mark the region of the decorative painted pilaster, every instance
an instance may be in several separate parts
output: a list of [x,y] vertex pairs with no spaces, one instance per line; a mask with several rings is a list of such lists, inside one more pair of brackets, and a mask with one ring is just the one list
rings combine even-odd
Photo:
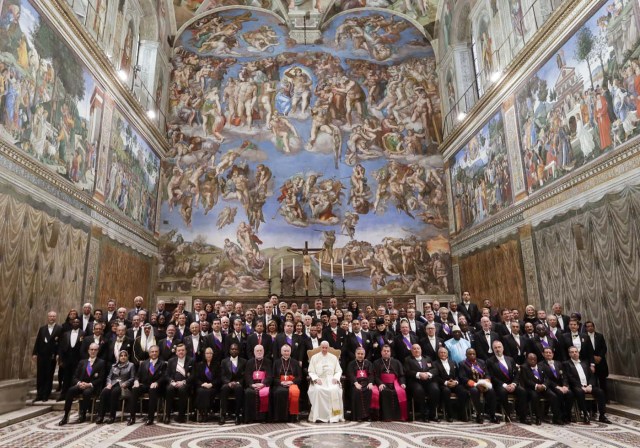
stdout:
[[95,191],[94,198],[104,204],[106,191],[105,190],[108,173],[108,159],[111,137],[111,128],[114,103],[107,98],[104,104],[102,116],[102,124],[99,154],[98,152],[97,176],[95,186]]
[[522,160],[515,107],[515,98],[512,94],[503,104],[504,123],[508,158],[511,170],[511,176],[513,196],[514,203],[526,196],[526,189],[523,171]]
[[452,267],[453,279],[454,293],[459,297],[461,297],[461,283],[459,267],[459,259],[456,255],[452,259]]
[[100,237],[102,232],[99,227],[92,227],[91,236],[88,249],[86,266],[84,292],[84,301],[90,303],[95,304],[95,300],[97,284],[100,246]]
[[533,305],[538,309],[542,308],[541,297],[540,298],[539,287],[537,269],[532,236],[532,226],[526,225],[519,228],[520,243],[525,281],[527,303]]

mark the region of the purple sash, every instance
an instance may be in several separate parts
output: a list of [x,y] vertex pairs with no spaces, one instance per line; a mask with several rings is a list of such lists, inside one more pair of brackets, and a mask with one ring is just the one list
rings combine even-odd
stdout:
[[408,337],[403,337],[403,340],[407,348],[407,349],[411,350],[412,345],[411,344],[410,339],[406,338]]
[[151,375],[154,375],[155,373],[155,366],[151,361],[149,364],[149,373],[150,371]]
[[539,380],[541,380],[541,377],[539,371],[536,369],[532,369],[532,371],[535,377]]
[[171,342],[170,340],[166,340],[166,347],[169,348],[171,347]]
[[555,340],[557,340],[557,338],[554,332],[550,331],[549,330],[550,337],[554,339]]
[[379,336],[378,339],[379,345],[382,346],[384,345],[384,338],[381,336]]
[[362,338],[356,335],[356,338],[360,346],[363,347],[363,342]]
[[543,339],[541,339],[541,343],[544,348],[549,348],[549,344]]
[[443,328],[445,332],[447,335],[450,334],[450,328],[448,324],[444,323],[443,324]]
[[497,362],[500,369],[505,376],[506,377],[510,380],[511,380],[511,377],[508,368],[505,366],[499,361]]
[[467,360],[466,359],[465,363],[469,368],[477,372],[479,376],[484,376],[485,374],[484,370],[476,363],[477,364],[472,364]]
[[552,365],[549,365],[550,368],[554,376],[555,377],[557,378],[558,377],[557,373],[555,369]]
[[222,348],[222,344],[221,340],[218,340],[215,335],[213,336],[214,342],[215,344],[218,349],[220,349]]
[[249,335],[253,332],[252,331],[251,325],[247,324],[245,325],[246,329],[246,334]]
[[91,376],[92,372],[92,367],[90,362],[88,361],[87,363],[86,372],[88,376]]
[[292,337],[287,337],[285,333],[285,338],[288,345],[293,346],[292,339]]
[[234,374],[236,373],[238,368],[236,367],[238,366],[234,365],[231,361],[231,369]]
[[205,375],[210,382],[212,379],[212,374],[208,366],[205,366]]

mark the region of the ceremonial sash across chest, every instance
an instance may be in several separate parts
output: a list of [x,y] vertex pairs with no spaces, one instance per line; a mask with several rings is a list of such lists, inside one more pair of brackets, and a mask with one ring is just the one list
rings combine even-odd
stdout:
[[231,362],[231,370],[234,374],[237,373],[238,367]]
[[540,373],[537,369],[532,369],[532,371],[537,380],[541,380],[542,379]]
[[403,337],[404,344],[405,344],[408,350],[412,350],[411,349],[412,344],[411,346],[410,338],[406,337]]
[[151,375],[154,375],[155,373],[155,366],[151,361],[149,364],[149,371]]
[[210,381],[212,380],[212,373],[208,366],[205,366],[205,372],[204,372],[207,379]]
[[541,343],[544,349],[545,348],[549,348],[549,343],[547,342],[543,339],[541,339]]
[[[406,392],[399,383],[396,375],[392,373],[381,373],[381,381],[385,384],[393,384],[393,386],[397,395],[401,413],[401,418],[404,422],[408,420],[408,414],[407,397]],[[372,401],[373,403],[373,396]]]
[[221,349],[222,347],[222,341],[217,339],[218,338],[214,335],[213,337],[214,341],[215,344],[218,349]]
[[558,378],[557,372],[554,367],[555,366],[549,365],[550,368],[554,377]]
[[471,370],[476,372],[477,373],[479,377],[483,377],[485,374],[484,370],[477,364],[472,364],[468,361],[465,361],[465,363]]
[[[265,386],[258,391],[259,401],[259,412],[262,413],[268,412],[269,406],[269,398],[270,388]],[[266,377],[266,372],[261,370],[257,370],[253,372],[253,378],[254,382],[263,382]]]
[[357,336],[355,336],[358,343],[360,347],[364,347],[363,342],[363,340],[361,336],[355,335]]
[[86,372],[89,377],[91,376],[92,372],[92,367],[90,362],[87,362]]
[[507,379],[511,380],[511,377],[508,369],[502,362],[498,361],[498,365],[500,369]]

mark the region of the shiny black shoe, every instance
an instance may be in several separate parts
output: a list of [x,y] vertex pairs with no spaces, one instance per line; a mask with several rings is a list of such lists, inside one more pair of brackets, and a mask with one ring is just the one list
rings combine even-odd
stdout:
[[134,418],[129,418],[129,420],[127,422],[127,426],[130,426],[135,424],[136,423],[136,419]]
[[449,416],[447,416],[446,419],[447,422],[451,423],[453,422],[453,418]]
[[98,425],[100,425],[104,423],[104,416],[100,416],[96,419],[95,423]]
[[86,412],[81,412],[79,415],[78,419],[77,419],[76,423],[80,424],[85,422],[86,420]]
[[613,422],[609,420],[606,416],[607,415],[600,415],[598,422],[606,424],[613,424]]
[[105,424],[109,425],[114,423],[115,421],[115,417],[110,417],[112,416],[108,417],[105,421]]
[[586,412],[583,413],[583,417],[582,419],[584,424],[590,424],[591,420],[589,414]]
[[186,421],[186,420],[185,416],[181,415],[180,415],[174,420],[178,423],[185,423]]
[[154,420],[155,419],[152,418],[148,419],[145,423],[146,426],[149,426],[154,425]]
[[498,424],[502,422],[502,418],[500,418],[495,415],[494,415],[490,417],[490,422],[494,424]]
[[225,423],[226,422],[224,417],[222,415],[219,420],[219,425],[224,425]]
[[535,421],[535,425],[539,426],[543,423],[542,422],[540,418],[536,418]]
[[240,417],[236,417],[235,420],[235,425],[239,425],[241,424],[241,420]]
[[475,420],[477,424],[482,424],[484,423],[484,419],[482,415],[478,415]]
[[65,414],[58,424],[59,426],[63,426],[67,424],[68,422],[68,415]]

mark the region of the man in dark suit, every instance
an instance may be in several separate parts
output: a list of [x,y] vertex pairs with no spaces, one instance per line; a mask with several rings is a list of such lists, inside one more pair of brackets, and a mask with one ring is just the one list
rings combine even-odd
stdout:
[[412,347],[414,344],[418,345],[418,337],[414,334],[410,332],[409,324],[405,319],[400,323],[399,332],[394,338],[393,353],[395,358],[403,364],[405,357],[411,356],[412,352]]
[[605,395],[607,399],[607,378],[609,375],[608,363],[606,358],[607,352],[607,345],[603,334],[596,332],[595,325],[592,321],[588,321],[585,323],[586,335],[591,343],[593,351],[593,356],[595,367],[595,374],[598,379],[598,385]]
[[373,340],[369,332],[362,332],[360,320],[356,319],[352,321],[352,332],[347,335],[342,348],[342,354],[341,358],[343,367],[343,371],[346,371],[346,366],[355,359],[355,352],[358,347],[362,347],[365,351],[365,359],[371,360]]
[[175,351],[176,347],[180,341],[175,337],[176,330],[175,325],[171,324],[167,327],[166,334],[167,337],[158,341],[158,344],[160,352],[159,357],[165,362],[175,356]]
[[167,368],[166,362],[159,359],[159,346],[151,346],[149,349],[149,358],[141,363],[137,371],[136,379],[132,389],[132,398],[130,401],[130,417],[126,425],[131,425],[135,424],[136,418],[136,407],[139,399],[144,393],[149,393],[148,413],[146,425],[153,425],[157,408],[158,399],[163,392],[166,381],[165,373]]
[[106,329],[110,334],[111,330],[111,323],[119,318],[118,317],[116,303],[116,301],[110,298],[107,302],[107,309],[104,315],[104,321],[106,324]]
[[523,386],[527,392],[529,402],[533,404],[536,417],[535,424],[540,426],[544,415],[544,405],[543,398],[549,404],[553,415],[553,423],[561,425],[562,421],[560,407],[558,399],[556,395],[552,390],[552,384],[550,379],[546,370],[541,368],[538,364],[536,353],[529,353],[527,356],[527,361],[521,370],[521,377]]
[[104,324],[100,322],[96,322],[93,326],[93,335],[84,335],[81,347],[80,352],[81,359],[86,359],[89,355],[89,346],[93,343],[98,344],[99,348],[98,357],[106,361],[109,357],[108,349],[109,347],[108,341],[106,339],[103,334]]
[[525,353],[527,349],[529,340],[524,338],[520,334],[520,324],[516,321],[511,321],[511,329],[510,333],[502,338],[505,354],[510,357],[513,358],[518,365],[522,365],[525,361]]
[[451,403],[451,394],[455,393],[458,401],[457,405],[458,409],[462,410],[458,417],[464,422],[469,421],[466,412],[467,404],[469,397],[469,393],[459,380],[459,370],[457,365],[448,358],[448,351],[446,347],[441,347],[438,351],[438,358],[434,363],[438,373],[437,380],[440,390],[441,401],[444,406],[447,422],[453,422],[453,409]]
[[169,322],[171,318],[171,314],[170,312],[166,310],[166,305],[164,300],[159,300],[157,303],[156,308],[157,308],[155,312],[159,318],[161,315],[165,317],[167,323],[168,322]]
[[570,348],[575,347],[578,349],[580,360],[588,363],[589,364],[595,364],[593,347],[589,337],[579,331],[580,325],[578,321],[572,318],[569,323],[569,332],[563,334],[563,346],[567,351],[567,355]]
[[[83,336],[83,332],[80,328],[80,320],[77,318],[71,321],[71,329],[63,334],[59,341],[58,358],[59,364],[63,371],[62,386],[59,401],[63,399],[67,391],[71,387],[74,373],[81,358],[80,352]],[[60,369],[58,373],[60,376]]]
[[212,324],[212,332],[205,337],[205,343],[206,347],[211,347],[213,351],[213,359],[216,364],[220,364],[224,356],[226,337],[221,330],[221,322],[220,318],[214,318]]
[[570,319],[568,315],[563,314],[563,306],[559,303],[554,303],[552,307],[553,314],[555,315],[558,321],[558,326],[562,332],[569,332],[569,321]]
[[329,342],[330,346],[335,349],[341,350],[343,344],[346,337],[346,333],[343,329],[338,326],[338,318],[334,315],[329,316],[329,325],[323,330],[322,335],[322,340]]
[[127,314],[127,318],[129,321],[133,321],[133,317],[139,313],[139,311],[144,310],[143,305],[144,299],[140,296],[138,296],[134,298],[134,308],[130,309]]
[[569,360],[565,362],[565,370],[569,385],[578,403],[579,408],[582,413],[584,423],[590,423],[590,418],[585,399],[586,394],[590,394],[596,399],[600,415],[599,422],[611,425],[611,421],[606,417],[606,399],[604,394],[600,388],[596,387],[596,378],[591,368],[595,370],[595,366],[590,366],[586,361],[581,361],[579,351],[575,346],[571,346],[568,350]]
[[126,350],[128,354],[128,359],[131,359],[133,352],[133,341],[126,337],[126,327],[124,324],[120,324],[116,331],[116,339],[109,342],[105,355],[105,359],[107,362],[107,367],[117,362],[118,362],[120,351]]
[[51,310],[47,315],[47,325],[40,327],[37,335],[32,354],[32,359],[37,362],[37,395],[35,401],[41,400],[46,402],[49,398],[53,385],[53,378],[55,370],[56,358],[58,351],[59,342],[62,335],[62,327],[56,323],[57,317],[57,313]]
[[462,294],[462,300],[458,306],[458,310],[467,317],[468,322],[470,326],[474,326],[478,322],[480,317],[480,313],[478,307],[475,303],[471,303],[471,295],[469,291],[464,291]]
[[[412,397],[417,411],[419,411],[424,422],[430,420],[438,422],[437,411],[437,406],[440,401],[440,390],[437,383],[437,371],[431,358],[423,355],[419,344],[413,344],[411,351],[411,355],[405,358],[403,366],[407,382],[407,386],[410,392],[409,396]],[[428,403],[426,399],[428,396]]]
[[423,355],[432,359],[437,359],[438,355],[437,354],[439,348],[444,346],[444,340],[436,336],[436,327],[434,323],[426,324],[426,336],[419,340]]
[[501,318],[500,322],[494,325],[494,329],[499,335],[502,339],[506,336],[511,333],[511,312],[508,308],[504,308],[500,310],[500,314]]
[[495,341],[500,341],[499,336],[496,332],[491,330],[492,321],[486,316],[481,318],[480,322],[482,329],[474,334],[474,344],[473,348],[476,350],[477,358],[485,361],[489,359],[493,354],[492,348]]
[[81,328],[85,334],[92,334],[93,330],[93,324],[95,320],[93,313],[93,306],[89,303],[85,303],[83,306],[83,311],[79,318],[81,322]]
[[73,400],[77,396],[81,396],[78,423],[82,423],[86,421],[86,413],[90,406],[91,398],[101,392],[102,387],[106,374],[106,364],[104,360],[97,357],[99,349],[98,344],[93,343],[89,346],[88,353],[88,358],[80,362],[77,367],[73,380],[74,385],[68,390],[65,398],[64,415],[58,425],[62,426],[68,423],[68,419]]
[[264,357],[268,359],[272,359],[272,344],[273,342],[271,336],[264,331],[264,325],[263,321],[256,321],[254,331],[247,337],[246,352],[249,353],[254,353],[254,349],[256,345],[262,345],[264,348]]
[[[169,423],[173,407],[173,401],[177,396],[178,404],[178,417],[175,422],[182,423],[186,421],[185,416],[187,408],[188,400],[191,389],[191,381],[194,368],[194,359],[187,356],[188,351],[185,344],[179,344],[176,348],[176,356],[170,359],[167,364],[167,372],[166,374],[168,383],[166,392],[167,410],[164,420],[165,424]],[[194,321],[191,325],[199,326]]]
[[231,344],[236,343],[238,344],[240,350],[239,355],[242,358],[247,358],[246,349],[246,335],[243,331],[242,326],[242,322],[240,319],[236,319],[232,322],[233,326],[233,330],[229,332],[226,337],[225,344],[225,357],[228,357]]
[[550,347],[543,350],[544,360],[537,366],[544,372],[549,382],[549,388],[556,396],[560,406],[562,414],[561,416],[563,423],[570,423],[574,400],[574,396],[569,387],[563,363],[554,359],[554,354]]
[[205,338],[200,331],[200,324],[196,322],[192,322],[190,325],[190,335],[183,337],[183,343],[186,349],[187,354],[195,363],[202,361],[204,353],[206,347]]
[[521,423],[530,424],[527,415],[527,396],[526,392],[519,384],[519,375],[518,368],[513,358],[504,355],[504,348],[501,341],[495,340],[492,347],[494,354],[486,363],[488,373],[492,380],[492,384],[498,400],[506,411],[506,416],[510,415],[510,406],[508,402],[508,398],[509,394],[514,394],[516,402],[516,409],[518,417]]
[[548,336],[548,330],[546,326],[542,324],[537,324],[535,328],[536,334],[533,340],[529,340],[528,348],[526,346],[527,358],[529,353],[535,354],[537,360],[543,360],[543,350],[548,347],[552,349],[554,353],[558,352],[558,359],[561,360],[557,341]]
[[294,333],[294,326],[292,322],[284,322],[284,331],[276,336],[275,341],[274,353],[272,354],[274,359],[280,358],[281,354],[281,350],[284,345],[291,345],[291,357],[299,361],[303,359],[302,351],[304,347],[304,343],[301,335]]
[[224,426],[228,407],[228,401],[229,395],[233,394],[235,398],[235,422],[238,426],[241,421],[240,415],[242,410],[244,399],[244,374],[246,366],[246,360],[238,356],[240,349],[237,343],[232,343],[229,349],[229,357],[222,360],[221,369],[222,386],[220,394],[220,424]]
[[[459,377],[462,384],[468,391],[476,411],[476,423],[482,424],[484,421],[484,413],[488,414],[492,423],[500,423],[495,414],[496,410],[496,394],[491,384],[491,380],[488,374],[485,362],[476,358],[476,350],[470,347],[466,352],[466,360],[459,364]],[[480,395],[484,395],[484,410],[480,399]]]

